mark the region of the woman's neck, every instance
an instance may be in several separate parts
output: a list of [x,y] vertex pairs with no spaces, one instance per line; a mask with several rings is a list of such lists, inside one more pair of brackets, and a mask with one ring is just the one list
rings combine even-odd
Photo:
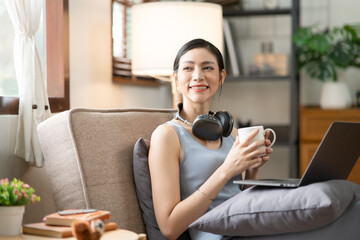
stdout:
[[191,123],[193,123],[193,122],[198,115],[204,114],[208,114],[210,109],[210,102],[209,104],[205,103],[200,104],[192,103],[187,103],[186,100],[183,104],[183,108],[180,114],[182,118],[186,120]]

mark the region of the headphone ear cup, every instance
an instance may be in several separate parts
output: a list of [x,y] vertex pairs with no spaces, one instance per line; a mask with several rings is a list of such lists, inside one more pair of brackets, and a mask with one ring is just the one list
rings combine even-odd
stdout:
[[213,116],[205,114],[204,114],[197,116],[193,123],[192,131],[195,136],[201,139],[205,140],[209,140],[213,141],[219,139],[222,135],[223,133],[221,121],[217,118]]
[[215,117],[217,117],[220,121],[223,129],[223,133],[221,134],[225,137],[228,137],[231,133],[234,125],[234,121],[232,116],[229,112],[225,111],[219,111],[221,112],[216,112]]

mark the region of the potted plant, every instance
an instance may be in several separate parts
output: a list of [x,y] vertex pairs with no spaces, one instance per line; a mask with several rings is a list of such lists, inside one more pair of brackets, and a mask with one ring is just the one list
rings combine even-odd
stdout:
[[38,202],[40,201],[40,197],[35,194],[35,190],[27,184],[15,178],[11,182],[7,179],[1,179],[0,182],[0,236],[3,235],[7,236],[14,235],[19,235],[21,231],[22,220],[26,204]]
[[319,30],[318,31],[315,25],[307,27],[299,27],[293,36],[293,41],[296,46],[296,57],[298,70],[305,69],[306,73],[313,79],[317,79],[324,82],[320,102],[321,108],[345,108],[351,106],[351,100],[350,93],[347,86],[344,82],[339,81],[340,77],[339,74],[350,67],[360,68],[360,25],[345,25],[341,27],[335,27],[331,29]]

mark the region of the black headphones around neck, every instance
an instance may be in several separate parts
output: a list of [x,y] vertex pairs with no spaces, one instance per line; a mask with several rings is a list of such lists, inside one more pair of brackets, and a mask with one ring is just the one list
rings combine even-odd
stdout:
[[226,137],[230,135],[232,131],[234,122],[232,116],[229,112],[225,111],[221,111],[213,113],[214,112],[209,112],[209,114],[202,114],[196,117],[196,118],[192,124],[187,121],[180,116],[181,111],[183,107],[183,103],[179,103],[177,106],[178,111],[173,118],[178,119],[186,124],[191,125],[193,134],[197,137],[203,140],[209,140],[213,141],[218,139],[222,136]]

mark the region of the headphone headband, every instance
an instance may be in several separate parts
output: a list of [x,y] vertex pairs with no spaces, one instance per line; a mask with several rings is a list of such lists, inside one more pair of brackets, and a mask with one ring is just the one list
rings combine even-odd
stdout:
[[184,119],[180,116],[180,113],[183,108],[183,103],[178,103],[177,108],[177,113],[175,114],[174,119],[178,119],[186,124],[191,125],[189,126],[193,126],[193,124]]

